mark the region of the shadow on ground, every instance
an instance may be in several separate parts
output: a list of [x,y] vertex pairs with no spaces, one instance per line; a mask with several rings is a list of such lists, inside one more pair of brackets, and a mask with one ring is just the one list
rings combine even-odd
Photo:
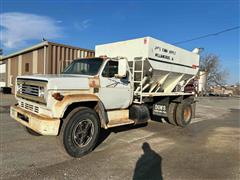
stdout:
[[131,130],[147,126],[147,123],[143,123],[145,124],[133,125],[127,125],[123,126],[115,127],[108,129],[101,129],[100,134],[100,138],[99,136],[98,142],[95,148],[97,147],[105,141],[111,133],[118,133]]
[[143,151],[143,155],[139,158],[136,164],[134,171],[133,180],[147,180],[145,179],[152,180],[163,180],[162,175],[162,159],[155,151],[151,149],[150,145],[146,142],[144,142],[142,146]]
[[0,113],[9,113],[10,111],[10,106],[8,105],[5,106],[1,105],[0,106]]

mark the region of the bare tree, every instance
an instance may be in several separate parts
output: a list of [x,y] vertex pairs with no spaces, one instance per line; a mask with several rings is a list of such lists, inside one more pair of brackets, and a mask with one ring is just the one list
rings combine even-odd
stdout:
[[220,60],[218,56],[213,54],[207,54],[203,56],[202,56],[200,60],[200,70],[205,71],[207,74],[207,84],[208,86],[215,85],[221,85],[221,86],[225,84],[228,76],[228,72],[226,69],[222,69],[221,65],[220,64]]

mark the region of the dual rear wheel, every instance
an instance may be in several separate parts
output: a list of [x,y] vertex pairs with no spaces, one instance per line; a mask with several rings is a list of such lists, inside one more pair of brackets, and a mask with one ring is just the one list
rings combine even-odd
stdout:
[[192,117],[192,108],[190,103],[188,102],[184,102],[184,101],[181,103],[177,103],[171,102],[169,106],[168,113],[168,119],[169,123],[182,127],[184,127],[188,125],[191,121]]

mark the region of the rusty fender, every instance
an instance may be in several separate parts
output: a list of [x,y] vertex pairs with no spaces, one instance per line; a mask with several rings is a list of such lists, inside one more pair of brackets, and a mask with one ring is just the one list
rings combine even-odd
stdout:
[[63,99],[61,101],[57,101],[54,106],[53,111],[55,111],[54,113],[57,117],[62,118],[69,105],[73,104],[74,103],[85,102],[86,104],[89,102],[97,102],[97,104],[94,109],[97,113],[99,116],[101,122],[101,126],[106,129],[107,129],[108,118],[107,113],[103,104],[99,98],[95,95],[91,94],[76,94],[72,95],[65,95]]

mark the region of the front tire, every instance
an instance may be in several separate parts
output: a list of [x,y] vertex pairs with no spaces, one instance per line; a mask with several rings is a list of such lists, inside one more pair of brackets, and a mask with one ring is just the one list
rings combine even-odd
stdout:
[[25,127],[27,132],[31,135],[34,136],[42,136],[42,135],[31,129],[27,127]]
[[89,108],[84,107],[80,107],[75,109],[67,116],[67,118],[63,120],[63,123],[60,131],[59,138],[63,147],[68,154],[73,157],[80,157],[91,152],[96,145],[97,143],[100,131],[100,122],[96,112]]

